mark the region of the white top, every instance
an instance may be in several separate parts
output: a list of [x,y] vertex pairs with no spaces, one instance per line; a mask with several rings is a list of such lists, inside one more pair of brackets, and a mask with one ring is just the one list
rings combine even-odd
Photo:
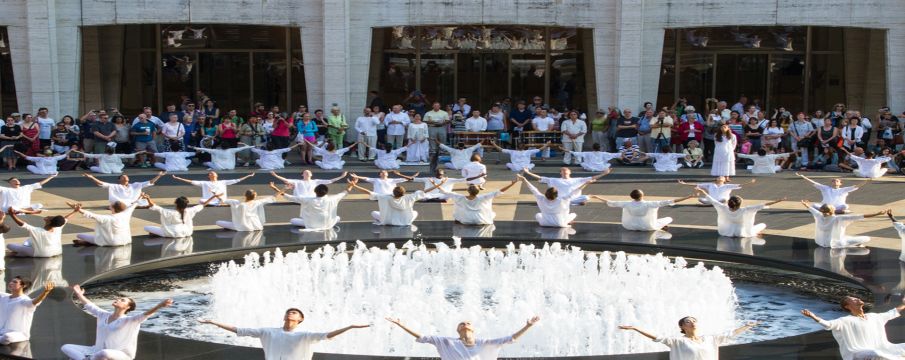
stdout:
[[646,155],[654,159],[653,168],[654,166],[655,171],[662,172],[673,172],[677,171],[682,166],[676,161],[685,157],[683,153],[661,153],[647,153]]
[[486,131],[487,127],[487,120],[482,117],[471,117],[465,120],[465,131],[472,132],[481,132]]
[[396,169],[400,167],[397,160],[399,155],[404,152],[409,148],[405,147],[400,147],[402,148],[395,149],[387,152],[383,150],[377,150],[376,155],[375,166],[382,169]]
[[538,131],[549,131],[553,130],[553,125],[555,124],[555,120],[550,117],[543,117],[545,118],[538,117],[534,117],[532,121],[533,130]]
[[31,201],[32,191],[43,188],[39,182],[27,185],[21,185],[17,188],[5,187],[0,187],[0,207],[5,213],[11,207],[19,209],[28,208],[32,206]]
[[[164,124],[164,122],[159,118],[155,116],[151,116],[148,120],[150,122],[155,124],[159,128],[161,128]],[[140,122],[140,118],[136,116],[133,120],[132,126]]]
[[130,159],[135,158],[136,154],[92,154],[84,153],[84,156],[89,159],[98,159],[98,167],[101,173],[108,174],[117,173],[121,173],[124,167],[122,159]]
[[719,360],[719,346],[726,342],[730,338],[727,336],[712,336],[701,336],[699,343],[685,336],[680,336],[664,338],[658,338],[654,341],[664,344],[670,348],[670,360]]
[[398,184],[403,183],[407,181],[407,179],[401,178],[389,178],[385,179],[364,177],[360,177],[360,179],[372,184],[373,188],[372,192],[379,195],[392,195],[393,190]]
[[238,148],[224,149],[196,148],[194,150],[205,152],[211,154],[211,168],[215,170],[230,170],[235,169],[236,161],[236,153],[249,149],[255,148],[252,146],[243,146]]
[[864,219],[864,216],[860,214],[839,215],[825,216],[818,210],[808,206],[808,211],[813,215],[815,222],[815,242],[821,246],[833,248],[840,248],[847,247],[845,239],[846,238],[845,231],[848,226],[856,221]]
[[456,149],[448,146],[444,144],[439,144],[440,148],[450,153],[450,162],[455,169],[460,169],[470,162],[470,158],[474,151],[481,147],[481,143],[470,146],[464,149]]
[[196,154],[192,152],[162,152],[158,153],[153,153],[155,157],[164,158],[165,170],[168,171],[188,171],[188,166],[192,163],[188,158],[195,156]]
[[361,116],[356,119],[355,126],[355,130],[359,133],[364,133],[365,136],[376,136],[377,126],[380,122],[379,118],[371,116]]
[[577,197],[582,195],[582,190],[578,189],[584,184],[592,179],[591,177],[569,178],[568,179],[560,178],[541,177],[539,180],[540,183],[556,188],[560,198],[567,197]]
[[422,336],[416,339],[416,342],[430,344],[435,346],[439,354],[441,360],[493,360],[497,359],[502,346],[513,343],[514,339],[510,336],[494,339],[475,339],[475,344],[472,346],[466,346],[459,338],[453,337],[427,336]]
[[572,151],[572,155],[580,157],[583,164],[603,166],[606,168],[609,167],[609,161],[615,158],[620,158],[622,153],[615,153],[599,151],[592,151],[582,152]]
[[284,160],[281,155],[291,150],[291,148],[286,148],[278,149],[269,151],[257,148],[253,148],[250,150],[260,156],[258,164],[261,169],[267,170],[280,169],[284,168]]
[[665,206],[674,206],[673,200],[653,201],[633,201],[608,201],[606,205],[613,207],[622,208],[622,224],[624,228],[628,230],[647,231],[659,230],[662,226],[657,224],[658,208]]
[[184,209],[184,215],[181,215],[178,210],[169,209],[165,209],[159,206],[155,205],[148,209],[160,213],[160,224],[165,237],[172,238],[190,237],[193,233],[193,218],[204,209],[204,205],[197,205]]
[[52,228],[50,231],[46,230],[42,227],[36,227],[26,223],[21,227],[27,231],[29,237],[25,242],[34,249],[34,257],[52,257],[62,254],[61,236],[62,234],[63,226]]
[[570,220],[570,204],[572,199],[578,196],[576,192],[568,193],[561,193],[555,200],[550,200],[533,185],[527,182],[528,188],[535,197],[536,202],[539,208],[540,213],[546,224],[554,224],[560,227],[568,227]]
[[[227,190],[227,186],[235,184],[241,181],[240,179],[234,179],[232,180],[202,181],[191,181],[191,185],[200,186],[202,190],[202,195],[199,203],[203,203],[209,199],[215,194],[220,194],[222,199],[228,198]],[[209,203],[211,205],[219,205],[221,201],[220,199],[215,199]]]
[[408,125],[408,133],[407,138],[411,140],[420,141],[427,140],[429,134],[428,127],[427,123],[422,122],[418,124],[413,123]]
[[290,195],[285,195],[287,199],[301,204],[300,216],[306,229],[315,231],[320,230],[332,229],[338,221],[337,210],[338,204],[347,194],[346,190],[334,195],[326,195],[322,197],[298,197]]
[[[387,131],[387,135],[404,135],[406,127],[408,126],[411,121],[407,113],[403,112],[397,113],[390,112],[384,116],[384,122],[386,125]],[[399,122],[399,124],[390,124],[394,121]]]
[[492,202],[494,198],[503,194],[499,191],[491,191],[493,192],[483,193],[478,195],[473,199],[468,199],[466,195],[455,193],[448,194],[448,198],[452,199],[454,205],[453,218],[463,224],[474,225],[483,225],[492,224],[496,215],[492,207]]
[[327,185],[334,183],[330,180],[326,180],[316,179],[307,180],[300,179],[296,180],[290,180],[286,182],[290,183],[293,187],[293,191],[292,195],[296,197],[315,197],[314,188],[317,186],[322,184]]
[[118,201],[119,201],[128,206],[138,201],[141,195],[143,188],[153,186],[148,180],[144,182],[135,182],[124,185],[101,182],[100,187],[108,189],[108,198],[110,205]]
[[407,226],[411,225],[414,220],[415,216],[413,209],[414,203],[428,196],[423,191],[417,191],[413,193],[408,194],[396,199],[393,195],[388,195],[372,194],[370,199],[378,201],[380,221],[379,225]]
[[[587,133],[587,126],[585,122],[579,119],[573,123],[571,119],[567,120],[564,120],[561,125],[561,130],[563,133],[561,141],[564,142],[573,142],[571,141],[583,142],[583,135]],[[570,137],[566,135],[566,131],[567,132],[573,135],[577,135],[582,134],[574,140]]]
[[784,159],[789,157],[790,153],[786,153],[782,154],[769,154],[762,156],[758,155],[738,154],[738,157],[752,160],[754,163],[750,170],[754,174],[772,174],[776,173],[776,159]]
[[[438,189],[431,190],[430,192],[426,192],[426,194],[433,198],[443,199],[447,199],[449,197],[446,194],[442,193],[439,189],[442,189],[447,192],[452,192],[455,184],[465,182],[466,180],[462,178],[446,178],[446,182],[441,185]],[[441,178],[431,177],[427,177],[423,178],[416,178],[411,181],[415,182],[424,183],[424,190],[426,190],[433,187],[431,181],[438,184],[443,180]]]
[[38,171],[34,173],[48,175],[57,174],[57,163],[67,157],[67,154],[60,154],[62,155],[43,157],[38,157],[26,156],[25,159],[33,162],[35,166]]
[[53,127],[55,126],[56,122],[53,118],[42,118],[36,116],[35,121],[39,126],[39,139],[50,139]]
[[25,335],[26,340],[30,338],[30,330],[33,318],[37,305],[34,305],[31,298],[24,294],[14,298],[6,293],[0,293],[0,334],[11,332],[19,332]]
[[[461,168],[461,173],[462,177],[466,179],[475,177],[481,174],[487,174],[487,169],[485,165],[479,162],[470,162]],[[484,184],[486,181],[485,177],[481,177],[471,180],[467,180],[467,183],[472,184]]]
[[170,137],[176,137],[181,140],[185,133],[184,125],[180,122],[173,123],[168,122],[160,126],[161,131],[165,136]]
[[737,184],[724,183],[723,185],[718,185],[715,183],[700,183],[695,186],[700,189],[705,191],[709,196],[720,201],[720,202],[724,202],[728,200],[732,191],[741,188],[741,186]]
[[328,333],[317,333],[301,331],[285,331],[281,328],[237,328],[237,335],[259,338],[261,342],[265,355],[265,360],[310,360],[313,355],[313,345],[323,340],[327,340]]
[[[846,145],[853,144],[860,142],[864,132],[864,129],[860,126],[856,126],[853,131],[850,126],[846,126],[841,129],[842,135]],[[854,135],[854,137],[851,136]]]
[[118,246],[132,243],[132,238],[130,220],[137,204],[125,204],[129,207],[118,213],[106,215],[100,215],[89,211],[83,210],[83,216],[87,218],[95,220],[96,224],[95,231],[95,244],[99,246]]
[[854,186],[835,188],[821,184],[814,184],[814,187],[818,189],[822,196],[822,203],[832,206],[837,207],[845,206],[849,193],[859,189]]
[[274,197],[268,197],[249,201],[240,201],[232,199],[225,200],[224,203],[230,206],[231,220],[237,231],[254,231],[263,230],[264,225],[260,215],[263,213],[263,206],[267,204],[276,202]]
[[707,196],[718,215],[717,220],[718,233],[723,236],[734,237],[749,237],[756,236],[757,232],[754,228],[755,217],[757,212],[768,207],[763,204],[741,207],[735,211],[731,211],[727,205],[707,195]]
[[529,167],[531,163],[531,158],[537,153],[541,151],[538,149],[518,150],[502,149],[503,153],[509,154],[510,158],[510,163],[516,167]]
[[850,315],[828,321],[824,320],[819,323],[827,330],[830,330],[838,343],[840,354],[843,360],[854,360],[856,353],[864,351],[872,351],[876,353],[877,358],[892,359],[900,358],[905,355],[905,347],[890,343],[887,337],[885,326],[887,322],[900,316],[900,314],[895,308],[882,313],[865,313],[863,318]]
[[855,170],[855,174],[860,177],[871,178],[877,178],[881,177],[885,174],[887,169],[882,169],[881,165],[891,160],[889,157],[878,157],[871,159],[863,158],[855,155],[851,155],[850,158],[854,160],[858,164],[858,168]]
[[128,316],[122,316],[111,322],[108,322],[109,317],[114,313],[102,309],[91,303],[87,303],[84,308],[89,313],[97,318],[96,335],[96,340],[95,344],[92,348],[92,352],[98,352],[105,349],[117,350],[121,351],[131,358],[135,358],[137,347],[137,340],[141,324],[150,317],[141,312]]
[[341,159],[342,155],[349,151],[352,146],[338,149],[332,152],[327,150],[323,147],[314,147],[315,154],[321,156],[321,160],[325,167],[331,167],[340,168],[344,163]]

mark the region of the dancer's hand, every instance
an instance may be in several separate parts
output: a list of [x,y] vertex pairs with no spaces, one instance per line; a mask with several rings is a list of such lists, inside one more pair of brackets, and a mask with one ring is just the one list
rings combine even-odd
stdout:
[[199,319],[198,322],[202,324],[213,324],[213,321],[208,319]]
[[72,289],[75,294],[80,296],[84,296],[85,291],[84,290],[80,285],[76,284],[72,286]]
[[349,325],[349,328],[367,328],[371,326],[371,324],[368,324],[364,325]]
[[805,317],[813,318],[814,316],[814,314],[810,311],[806,309],[802,309],[804,310],[801,310],[802,315],[807,316]]
[[174,302],[173,299],[165,299],[158,304],[159,307],[168,307],[172,306]]
[[621,325],[617,327],[622,330],[634,330],[637,329],[633,326],[625,325]]
[[390,322],[396,325],[397,325],[401,326],[401,320],[397,318],[386,317],[385,319]]
[[538,322],[540,319],[540,317],[539,316],[535,316],[528,319],[526,324],[529,326],[531,326]]
[[54,282],[50,281],[46,281],[44,284],[44,290],[45,292],[49,292],[53,290],[55,287],[55,286]]

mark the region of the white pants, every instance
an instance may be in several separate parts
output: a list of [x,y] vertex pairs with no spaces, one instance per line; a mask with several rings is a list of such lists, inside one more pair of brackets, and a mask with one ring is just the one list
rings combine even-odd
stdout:
[[164,233],[162,228],[158,226],[144,226],[144,230],[149,233],[155,235],[159,237],[167,237]]
[[520,172],[525,169],[530,170],[534,168],[536,164],[530,163],[529,164],[522,166],[523,165],[518,165],[511,163],[507,163],[506,166],[508,168],[512,171],[516,172]]
[[[564,155],[563,160],[564,164],[569,165],[572,163],[572,159],[573,157],[570,151],[578,152],[582,151],[583,145],[583,141],[578,141],[572,140],[574,141],[563,141],[562,144],[566,151]],[[581,164],[581,157],[575,157],[576,164]]]
[[430,162],[429,153],[430,148],[427,141],[419,142],[415,142],[413,141],[409,143],[406,152],[406,162],[417,162],[426,163]]
[[4,334],[0,336],[0,344],[7,345],[11,343],[15,343],[29,340],[28,337],[23,333],[15,331],[11,331]]
[[100,167],[98,166],[92,166],[88,169],[93,172],[95,173],[106,174],[110,174],[113,172],[108,172],[102,171]]
[[372,160],[376,157],[376,135],[372,136],[359,134],[359,140],[369,146],[357,146],[358,158],[361,160],[366,158]]
[[237,231],[235,226],[233,222],[229,221],[216,221],[216,225],[228,230]]
[[578,215],[575,213],[569,213],[565,222],[563,223],[559,223],[551,222],[546,220],[542,213],[536,213],[535,218],[539,225],[543,227],[558,227],[560,228],[565,227],[569,227],[571,222],[573,222]]
[[315,160],[315,164],[319,166],[320,168],[329,170],[331,169],[336,170],[340,170],[344,167],[345,161],[341,161],[337,163],[327,164],[320,160]]
[[23,245],[19,244],[7,244],[7,249],[11,250],[11,251],[15,252],[17,257],[34,257],[34,249],[30,246]]
[[100,351],[94,351],[93,347],[89,346],[69,344],[66,344],[61,347],[61,351],[68,357],[73,360],[83,360],[87,359],[94,360],[131,360],[133,359],[121,351],[110,349],[104,349]]
[[573,205],[582,205],[588,202],[590,198],[586,195],[581,195],[571,200],[570,204]]
[[588,171],[599,172],[603,171],[609,168],[610,167],[609,163],[599,164],[592,164],[588,162],[581,162],[581,166],[584,170]]
[[26,167],[28,171],[29,171],[35,174],[42,175],[57,175],[58,173],[57,171],[49,172],[39,170],[35,165],[27,165]]
[[95,236],[94,234],[87,234],[83,233],[81,234],[77,234],[76,237],[79,240],[90,243],[96,245]]
[[[384,225],[381,221],[380,212],[378,211],[372,211],[371,214],[372,217],[375,222],[375,224],[380,225]],[[412,221],[416,220],[418,216],[418,212],[416,211],[412,211],[413,216],[412,217]],[[399,225],[402,226],[408,226],[412,224],[407,224],[409,225]]]
[[255,160],[255,164],[262,170],[271,170],[282,169],[286,166],[285,165],[284,163],[274,164],[272,164],[277,166],[271,167],[265,167],[262,161],[264,159],[260,159],[260,158]]
[[449,163],[444,163],[444,167],[447,169],[452,170],[459,170],[459,169],[455,167],[455,165],[451,162],[447,162]]

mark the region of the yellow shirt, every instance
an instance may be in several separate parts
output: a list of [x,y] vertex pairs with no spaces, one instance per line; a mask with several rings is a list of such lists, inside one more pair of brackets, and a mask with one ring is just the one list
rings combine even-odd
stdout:
[[651,128],[650,138],[654,139],[658,138],[661,131],[665,138],[670,138],[671,134],[671,128],[674,122],[672,118],[666,115],[662,123],[663,127],[657,128],[660,123],[658,118],[654,118],[650,120]]

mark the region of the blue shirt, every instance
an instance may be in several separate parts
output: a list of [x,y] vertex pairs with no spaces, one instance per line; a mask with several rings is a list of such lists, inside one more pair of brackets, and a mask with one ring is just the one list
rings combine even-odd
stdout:
[[152,122],[147,122],[143,123],[139,122],[134,125],[131,129],[132,132],[146,133],[143,135],[135,135],[135,142],[149,142],[153,141],[153,134],[155,130],[155,126]]
[[639,124],[639,128],[638,130],[639,132],[647,134],[651,132],[650,121],[650,117],[649,119],[646,115],[645,117],[640,118]]
[[308,137],[314,137],[318,133],[318,129],[316,124],[314,120],[309,120],[306,126],[303,121],[298,121],[296,125],[299,133],[303,134],[303,136]]

